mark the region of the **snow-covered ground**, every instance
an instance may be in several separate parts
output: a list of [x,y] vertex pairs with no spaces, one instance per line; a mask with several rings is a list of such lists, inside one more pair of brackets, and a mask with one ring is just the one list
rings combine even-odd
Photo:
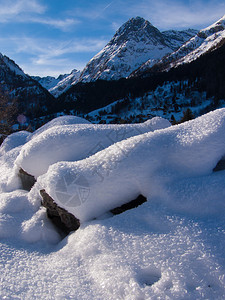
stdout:
[[[225,171],[213,172],[215,166],[225,153],[225,109],[220,109],[194,120],[178,125],[140,134],[118,142],[83,160],[72,162],[58,162],[50,166],[46,173],[37,177],[37,182],[30,192],[22,191],[19,179],[15,177],[15,161],[27,145],[50,130],[57,135],[60,126],[46,126],[46,129],[33,136],[25,133],[17,134],[5,141],[1,149],[0,166],[0,203],[1,273],[0,294],[2,299],[189,299],[225,299],[225,266],[224,247],[225,223],[224,219],[225,205]],[[63,239],[48,219],[44,208],[40,206],[39,188],[45,188],[58,204],[72,212],[81,219],[81,227]],[[59,182],[67,180],[68,185],[67,196],[77,188],[82,181],[73,181],[77,177],[85,179],[88,187],[88,193],[79,206],[75,196],[74,201],[62,201],[55,192],[65,192]],[[146,196],[148,201],[140,206],[116,216],[107,213],[108,210],[130,200],[140,194]],[[97,126],[80,124],[78,119],[76,125],[61,125],[62,128],[74,127]],[[45,154],[54,156],[54,147]],[[63,153],[65,143],[58,143],[59,147]],[[37,157],[33,163],[38,169],[39,161]],[[38,151],[43,155],[41,146]]]

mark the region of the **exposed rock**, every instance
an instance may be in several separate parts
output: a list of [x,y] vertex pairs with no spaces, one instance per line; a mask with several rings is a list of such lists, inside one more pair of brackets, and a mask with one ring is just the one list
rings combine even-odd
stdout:
[[225,158],[223,157],[217,164],[213,170],[213,172],[215,172],[225,170]]
[[115,208],[109,211],[115,215],[120,214],[130,209],[131,209],[135,208],[144,203],[147,201],[147,198],[142,195],[139,195],[137,198],[127,203],[122,205],[122,206]]
[[68,234],[69,232],[77,230],[80,226],[80,221],[73,215],[64,209],[58,206],[52,198],[47,194],[45,190],[41,190],[40,193],[43,199],[42,204],[47,210],[47,215],[57,227],[65,233]]
[[21,168],[20,167],[19,173],[19,175],[18,173],[20,179],[21,179],[22,186],[24,190],[30,191],[33,186],[34,185],[36,181],[35,177],[31,175],[26,172]]

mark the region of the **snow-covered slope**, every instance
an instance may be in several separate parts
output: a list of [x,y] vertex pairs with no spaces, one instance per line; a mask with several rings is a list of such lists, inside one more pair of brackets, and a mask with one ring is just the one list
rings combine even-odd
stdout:
[[32,78],[36,80],[54,96],[57,97],[64,92],[73,85],[77,83],[81,72],[75,69],[73,70],[72,70],[70,74],[67,74],[61,75],[57,78],[49,76],[45,77],[33,76]]
[[[173,67],[176,67],[182,64],[191,62],[191,61],[195,60],[205,53],[212,51],[223,45],[225,42],[225,15],[222,18],[210,26],[206,28],[201,30],[193,37],[188,41],[182,45],[179,49],[161,60],[159,63],[162,67],[161,70],[165,69],[167,70]],[[150,61],[149,64],[147,63],[140,68],[136,74],[140,74],[141,72],[147,70],[150,66]]]
[[[224,237],[225,227],[224,215],[225,211],[225,187],[224,183],[225,171],[212,172],[213,168],[225,153],[225,109],[221,109],[184,124],[133,137],[115,144],[87,159],[77,162],[60,162],[50,167],[48,173],[38,179],[38,183],[29,193],[21,189],[19,181],[15,180],[13,185],[8,186],[8,180],[13,174],[13,166],[26,136],[22,133],[19,145],[0,156],[0,253],[1,270],[0,293],[2,299],[137,299],[225,299],[225,258],[224,253],[225,241]],[[38,188],[43,187],[54,197],[55,187],[63,189],[58,180],[64,178],[70,179],[74,175],[84,175],[89,185],[89,194],[80,207],[68,207],[70,211],[86,213],[91,218],[116,204],[121,204],[127,199],[141,193],[147,197],[148,201],[139,207],[113,217],[109,214],[88,222],[83,222],[82,226],[63,240],[59,233],[47,218],[45,210],[42,206]],[[76,185],[73,183],[70,187],[70,193]],[[64,177],[68,171],[72,172],[69,177]],[[57,145],[63,150],[64,144]]]
[[177,50],[180,47],[186,42],[198,33],[198,30],[192,29],[189,29],[180,31],[176,30],[172,30],[164,31],[162,33],[167,43],[173,50]]
[[193,35],[194,31],[189,30],[182,32],[171,31],[162,33],[149,22],[140,17],[136,17],[131,19],[120,27],[110,42],[95,56],[91,60],[84,69],[79,80],[85,82],[93,81],[98,79],[113,80],[128,76],[145,62],[149,60],[151,66],[164,56],[174,50]]
[[196,59],[205,53],[211,51],[215,50],[219,46],[225,43],[225,14],[222,18],[210,26],[204,29],[200,30],[198,34],[189,41],[182,46],[174,53],[168,58],[176,61],[171,63],[169,67],[175,67],[179,65],[184,63],[188,63]]
[[21,68],[12,60],[6,56],[1,54],[0,52],[0,68],[2,68],[10,70],[10,71],[15,73],[15,75],[18,75],[24,78],[28,79],[29,77],[29,76],[25,74]]
[[[212,51],[223,45],[225,42],[225,15],[222,18],[210,26],[206,28],[201,30],[192,37],[187,41],[180,46],[180,48],[163,58],[158,62],[158,66],[160,66],[160,71],[167,70],[173,67],[176,67],[182,64],[191,62],[191,61],[195,60],[205,53]],[[144,62],[144,64],[132,73],[131,76],[137,76],[141,75],[150,69],[151,69],[152,65],[151,60]],[[195,33],[191,29],[190,33]]]

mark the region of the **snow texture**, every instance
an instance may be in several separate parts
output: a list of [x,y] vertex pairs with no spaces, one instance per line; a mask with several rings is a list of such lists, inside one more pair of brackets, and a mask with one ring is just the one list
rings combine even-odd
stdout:
[[188,123],[166,129],[148,133],[141,135],[119,142],[87,159],[75,162],[59,162],[51,166],[46,174],[37,180],[40,185],[59,205],[70,212],[83,222],[93,219],[116,207],[135,199],[140,193],[147,197],[168,197],[166,190],[167,185],[174,181],[180,180],[184,178],[202,176],[210,174],[217,163],[225,153],[225,109],[220,110],[199,118]]
[[89,121],[83,118],[75,116],[71,116],[67,115],[65,116],[61,116],[54,119],[49,122],[41,127],[32,134],[32,138],[36,137],[36,136],[50,128],[57,126],[67,125],[82,124],[91,124]]
[[[224,179],[225,171],[213,173],[212,169],[225,153],[225,109],[220,109],[192,121],[179,125],[132,137],[111,146],[82,161],[74,162],[60,162],[51,166],[46,174],[38,178],[38,182],[29,193],[20,189],[19,181],[15,180],[14,185],[8,185],[8,179],[13,173],[13,166],[22,146],[15,147],[0,156],[0,253],[1,269],[0,294],[2,299],[162,299],[225,299],[225,259],[224,255],[225,239],[224,203],[225,191]],[[89,186],[89,196],[81,206],[88,210],[87,214],[80,209],[81,215],[91,221],[83,222],[80,229],[63,239],[46,217],[45,209],[40,206],[39,187],[45,188],[54,197],[54,187],[60,188],[56,180],[63,177],[71,171],[70,178],[74,180],[74,174],[85,177]],[[107,204],[107,209],[111,207],[110,201],[117,204],[140,193],[147,196],[148,201],[137,208],[113,217],[107,214],[91,220],[95,216],[104,212],[103,203]],[[76,208],[68,206],[68,209],[78,212]],[[98,174],[91,174],[97,168]],[[94,209],[91,213],[88,203]],[[25,141],[21,134],[21,144]],[[63,148],[62,142],[59,146]]]
[[[118,141],[153,130],[170,126],[169,121],[158,117],[141,124],[107,125],[100,125],[87,124],[86,120],[75,117],[67,118],[61,117],[52,121],[41,128],[35,133],[31,140],[22,147],[20,154],[16,160],[16,170],[20,167],[28,173],[36,177],[36,178],[47,171],[50,165],[59,161],[74,161],[86,158]],[[65,125],[71,123],[69,124],[76,123],[72,125]]]

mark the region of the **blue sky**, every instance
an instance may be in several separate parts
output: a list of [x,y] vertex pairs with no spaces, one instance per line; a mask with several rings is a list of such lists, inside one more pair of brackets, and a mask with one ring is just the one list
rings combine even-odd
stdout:
[[217,0],[186,0],[173,0],[169,1],[165,0],[98,0],[94,1],[80,0],[0,0],[0,52],[14,60],[27,74],[44,76],[49,75],[55,76],[65,73],[69,73],[73,68],[82,69],[86,64],[111,38],[119,27],[131,17],[140,16],[148,20],[160,30],[173,29],[193,28],[200,29],[209,25],[216,21],[225,14],[225,1]]

